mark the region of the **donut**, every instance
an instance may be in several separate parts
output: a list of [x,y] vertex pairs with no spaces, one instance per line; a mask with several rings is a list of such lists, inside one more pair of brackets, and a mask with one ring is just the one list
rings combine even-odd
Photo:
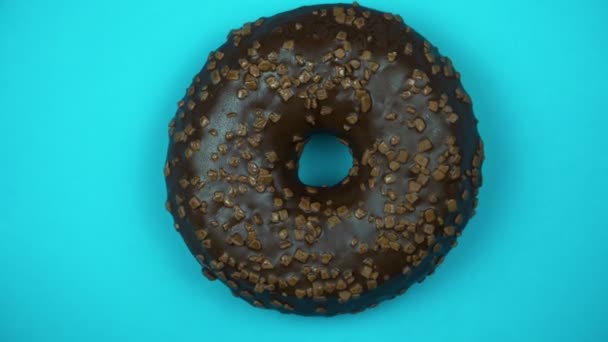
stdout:
[[[226,43],[209,54],[203,69],[195,76],[169,125],[169,146],[164,172],[168,192],[167,209],[174,217],[174,225],[209,280],[220,279],[234,294],[255,306],[303,315],[331,315],[359,312],[405,292],[414,283],[423,281],[443,260],[474,213],[482,177],[483,149],[471,100],[449,58],[403,22],[402,17],[354,4],[319,5],[303,7],[252,22],[230,32]],[[308,186],[298,178],[299,157],[310,136],[319,133],[331,134],[348,146],[354,160],[346,178],[334,186]]]

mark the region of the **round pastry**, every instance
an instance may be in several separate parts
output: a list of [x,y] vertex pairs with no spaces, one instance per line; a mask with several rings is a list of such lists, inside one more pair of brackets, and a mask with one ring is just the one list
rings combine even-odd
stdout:
[[[233,293],[256,306],[305,315],[332,315],[363,310],[404,292],[409,286],[431,274],[440,263],[474,213],[481,174],[483,151],[470,99],[449,59],[440,55],[437,49],[403,22],[400,16],[364,8],[355,3],[304,7],[250,23],[229,33],[228,41],[212,53],[183,98],[169,128],[170,142],[165,170],[168,193],[167,208],[175,218],[175,227],[210,279],[220,279]],[[328,187],[307,186],[298,179],[298,158],[309,136],[321,132],[334,135],[350,147],[354,163],[341,183]]]

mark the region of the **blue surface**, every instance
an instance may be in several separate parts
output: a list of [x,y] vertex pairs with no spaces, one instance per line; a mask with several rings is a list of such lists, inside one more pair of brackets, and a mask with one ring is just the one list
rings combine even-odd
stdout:
[[606,80],[608,76],[608,1],[505,1],[364,1],[365,5],[395,12],[452,58],[474,103],[487,153],[478,213],[436,274],[401,297],[366,312],[327,319],[290,316],[252,308],[232,296],[219,282],[206,282],[164,210],[165,187],[162,172],[167,142],[167,124],[193,75],[200,69],[209,51],[222,43],[228,31],[246,21],[308,3],[304,1],[143,1],[139,4],[114,1],[85,2],[0,0],[0,144],[2,151],[0,174],[0,341],[230,341],[246,336],[258,341],[374,341],[608,341],[608,226],[606,219],[608,182]]
[[348,146],[341,142],[334,136],[330,134],[314,134],[307,140],[302,152],[298,161],[298,176],[301,182],[309,186],[334,186],[341,182],[348,174],[353,164],[353,158]]

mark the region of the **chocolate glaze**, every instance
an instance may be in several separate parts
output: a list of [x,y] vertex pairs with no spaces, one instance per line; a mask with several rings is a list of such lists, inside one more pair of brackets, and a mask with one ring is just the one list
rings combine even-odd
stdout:
[[[165,171],[168,193],[167,208],[175,218],[175,225],[210,280],[219,278],[238,296],[255,305],[305,315],[331,315],[362,310],[403,292],[413,283],[422,281],[443,259],[475,211],[483,151],[471,102],[449,60],[397,16],[354,5],[338,4],[304,7],[250,23],[230,33],[226,43],[209,55],[207,63],[193,81],[169,126],[170,143]],[[297,175],[298,157],[308,136],[322,131],[336,135],[350,147],[355,162],[348,176],[337,186],[312,188],[301,183]]]

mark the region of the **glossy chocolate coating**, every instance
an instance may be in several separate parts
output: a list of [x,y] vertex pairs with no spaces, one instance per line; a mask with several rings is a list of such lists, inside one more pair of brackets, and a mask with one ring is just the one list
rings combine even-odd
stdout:
[[[337,4],[305,7],[256,21],[231,32],[226,43],[211,54],[205,66],[195,78],[170,125],[170,143],[165,171],[168,193],[167,209],[174,215],[176,227],[210,279],[219,278],[231,288],[234,294],[257,306],[306,315],[331,315],[362,310],[401,293],[433,272],[473,214],[481,178],[483,150],[469,96],[462,87],[459,76],[448,59],[397,16],[354,5]],[[319,132],[334,134],[350,147],[355,162],[349,174],[340,184],[330,187],[306,187],[297,177],[297,161],[308,136]]]

